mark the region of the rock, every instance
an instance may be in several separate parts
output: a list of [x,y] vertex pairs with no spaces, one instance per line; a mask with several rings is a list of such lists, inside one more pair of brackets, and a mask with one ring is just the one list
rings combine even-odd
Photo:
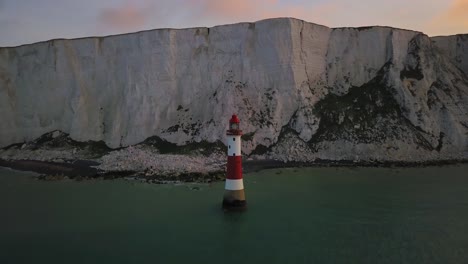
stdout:
[[61,134],[61,132],[57,130],[58,131],[54,131],[52,134],[52,138],[56,138],[60,136]]

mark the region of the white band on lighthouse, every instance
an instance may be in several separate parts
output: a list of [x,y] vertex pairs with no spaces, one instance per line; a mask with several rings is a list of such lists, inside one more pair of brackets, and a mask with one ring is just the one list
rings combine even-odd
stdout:
[[239,135],[231,135],[227,137],[228,141],[228,156],[241,156],[241,136]]
[[234,180],[230,179],[226,179],[225,188],[227,190],[243,190],[244,188],[243,183],[243,179],[238,179]]

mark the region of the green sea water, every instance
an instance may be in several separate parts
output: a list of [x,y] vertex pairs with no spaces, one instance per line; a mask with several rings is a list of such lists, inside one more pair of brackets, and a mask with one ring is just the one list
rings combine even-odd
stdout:
[[156,185],[123,180],[105,181],[64,181],[48,182],[35,180],[32,174],[0,168],[0,263],[266,263],[468,263],[468,165],[419,168],[312,168],[267,170],[244,175],[248,210],[243,213],[224,213],[221,209],[224,183],[206,184]]

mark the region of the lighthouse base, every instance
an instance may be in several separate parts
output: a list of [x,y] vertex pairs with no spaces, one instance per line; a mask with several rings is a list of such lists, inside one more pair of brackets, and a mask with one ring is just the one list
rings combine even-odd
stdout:
[[242,211],[246,210],[247,206],[247,203],[245,199],[245,195],[244,190],[226,190],[224,196],[222,204],[222,208],[227,211]]

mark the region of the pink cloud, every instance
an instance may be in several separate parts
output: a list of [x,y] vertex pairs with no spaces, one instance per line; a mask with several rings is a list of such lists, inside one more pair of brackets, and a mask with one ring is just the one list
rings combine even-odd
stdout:
[[201,7],[201,15],[205,15],[214,18],[219,18],[233,20],[246,20],[259,19],[263,18],[264,13],[278,5],[278,0],[239,0],[235,1],[217,0],[190,0],[189,2],[194,5]]
[[139,30],[145,25],[149,18],[149,13],[146,8],[140,7],[128,2],[123,5],[119,7],[110,8],[102,9],[98,16],[98,20],[102,25],[113,29],[126,30]]
[[449,10],[446,15],[446,18],[450,19],[453,22],[459,22],[463,23],[463,25],[467,26],[468,24],[468,0],[454,0],[451,7]]
[[328,26],[332,23],[331,17],[335,14],[341,10],[341,6],[336,3],[332,2],[328,2],[319,5],[311,6],[302,6],[298,5],[288,6],[284,8],[277,10],[272,11],[274,12],[269,13],[269,17],[292,17],[305,20],[311,22],[321,24]]
[[126,0],[123,5],[101,9],[98,15],[98,32],[113,32],[118,33],[141,30],[147,28],[172,27],[171,22],[178,21],[192,21],[194,26],[209,26],[240,22],[251,22],[263,19],[279,17],[292,17],[320,24],[329,25],[334,15],[341,10],[337,1],[331,1],[321,4],[316,4],[300,2],[292,3],[283,3],[278,0],[164,0],[157,1],[151,0],[142,0],[136,1]]
[[330,14],[335,12],[341,7],[333,1],[318,5],[299,3],[291,4],[293,3],[282,4],[277,0],[239,0],[235,1],[223,0],[189,0],[188,2],[194,7],[199,7],[200,13],[196,16],[207,17],[217,21],[221,20],[229,22],[254,21],[262,19],[278,17],[292,17],[306,20],[312,22],[321,23],[325,23],[329,22],[328,17]]
[[441,14],[437,16],[429,23],[428,27],[428,31],[434,34],[445,34],[468,33],[468,0],[453,0],[448,9]]

